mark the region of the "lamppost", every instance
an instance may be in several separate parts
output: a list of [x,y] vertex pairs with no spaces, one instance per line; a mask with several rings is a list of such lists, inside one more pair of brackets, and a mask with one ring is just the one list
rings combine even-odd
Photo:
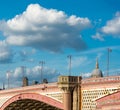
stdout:
[[22,74],[22,78],[24,78],[25,70],[26,67],[25,66],[21,66]]
[[112,49],[108,48],[107,49],[107,76],[109,76],[109,59],[110,57],[109,58],[110,52],[112,52]]
[[10,87],[10,80],[9,82],[10,75],[10,71],[7,71],[6,76],[7,74],[7,78],[8,90]]
[[42,84],[42,80],[43,70],[43,65],[46,63],[44,61],[40,61],[39,64],[41,64],[41,75],[40,76],[41,82]]

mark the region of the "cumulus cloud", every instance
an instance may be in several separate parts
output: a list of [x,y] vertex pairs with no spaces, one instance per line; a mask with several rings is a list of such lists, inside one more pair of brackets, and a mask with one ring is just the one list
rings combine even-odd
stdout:
[[[18,86],[18,85],[21,86],[22,84],[22,77],[24,76],[28,77],[29,81],[29,82],[31,85],[33,81],[36,81],[41,82],[41,66],[34,66],[36,67],[29,68],[23,67],[25,68],[21,67],[18,67],[14,70],[9,73],[10,75],[10,79],[12,79],[12,81],[16,82],[17,85],[12,85],[13,86]],[[44,78],[48,80],[48,82],[53,82],[57,81],[57,79],[59,75],[59,74],[55,69],[47,68],[49,67],[44,67],[42,76],[43,80]]]
[[65,48],[72,48],[76,50],[84,49],[86,46],[85,42],[83,41],[81,35],[80,37],[80,32],[84,29],[85,29],[91,26],[91,23],[89,19],[88,18],[84,18],[78,17],[74,15],[69,16],[62,11],[60,11],[53,9],[48,9],[44,8],[37,4],[32,4],[27,7],[27,9],[21,14],[17,15],[13,18],[8,20],[9,21],[1,21],[0,24],[0,29],[6,37],[6,41],[10,44],[13,45],[24,46],[28,46],[33,47],[39,49],[55,52],[57,52],[61,51]]
[[92,38],[97,40],[104,41],[103,35],[97,32],[95,35],[92,35]]
[[101,30],[102,30],[102,32],[109,35],[118,36],[120,39],[120,13],[118,12],[117,12],[115,17],[111,20],[107,21],[106,26],[103,26]]
[[8,44],[4,41],[0,41],[0,63],[4,63],[11,62],[13,57],[13,51],[10,49]]
[[117,38],[120,38],[120,12],[117,12],[114,17],[113,19],[107,21],[105,26],[101,27],[100,31],[96,33],[97,34],[92,36],[93,39],[97,39],[101,41],[104,41],[104,37],[108,35],[110,35]]

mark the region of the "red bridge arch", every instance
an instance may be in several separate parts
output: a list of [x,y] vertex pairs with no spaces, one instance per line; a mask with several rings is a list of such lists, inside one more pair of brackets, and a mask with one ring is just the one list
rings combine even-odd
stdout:
[[15,96],[14,96],[5,102],[0,109],[0,110],[4,110],[8,105],[18,100],[23,100],[21,99],[25,100],[23,99],[29,99],[36,100],[42,102],[43,102],[50,105],[54,107],[56,107],[60,109],[63,109],[63,104],[62,103],[51,98],[46,96],[35,93],[21,93],[23,94],[19,94]]

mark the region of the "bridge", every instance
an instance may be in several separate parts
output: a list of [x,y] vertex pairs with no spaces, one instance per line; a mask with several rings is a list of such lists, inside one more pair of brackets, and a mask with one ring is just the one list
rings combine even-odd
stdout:
[[0,91],[0,110],[44,110],[42,109],[47,108],[47,110],[61,110],[63,109],[62,96],[62,91],[57,87],[57,83],[52,83],[48,84],[42,84],[30,86],[23,87],[11,89],[5,90]]
[[69,76],[60,76],[58,80],[58,82],[52,83],[39,84],[35,85],[28,86],[16,88],[3,90],[0,91],[0,110],[75,110],[77,106],[79,108],[80,105],[79,104],[80,102],[75,98],[79,95],[77,91],[76,93],[76,89],[78,92],[78,81],[81,80],[81,77]]

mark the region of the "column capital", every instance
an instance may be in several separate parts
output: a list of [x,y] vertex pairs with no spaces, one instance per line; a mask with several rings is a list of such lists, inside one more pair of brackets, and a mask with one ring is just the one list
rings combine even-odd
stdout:
[[58,87],[62,89],[64,91],[72,91],[75,87],[76,85],[77,87],[78,82],[80,85],[81,80],[81,76],[59,76],[58,81]]
[[62,87],[60,88],[63,92],[67,93],[71,93],[72,92],[74,88],[72,87]]

